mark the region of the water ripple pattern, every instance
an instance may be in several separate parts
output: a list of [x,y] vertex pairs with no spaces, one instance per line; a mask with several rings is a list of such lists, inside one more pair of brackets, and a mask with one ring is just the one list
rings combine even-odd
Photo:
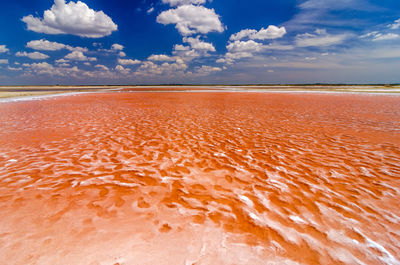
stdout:
[[39,101],[0,103],[0,259],[8,264],[191,264],[400,264],[400,101],[399,97],[358,95],[239,93],[105,93],[44,99]]

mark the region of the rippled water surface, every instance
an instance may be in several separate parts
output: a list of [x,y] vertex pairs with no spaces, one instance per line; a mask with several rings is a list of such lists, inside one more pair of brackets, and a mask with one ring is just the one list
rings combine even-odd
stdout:
[[109,93],[69,96],[42,100],[0,104],[0,264],[10,264],[183,264],[400,264],[400,97],[360,95],[241,93]]

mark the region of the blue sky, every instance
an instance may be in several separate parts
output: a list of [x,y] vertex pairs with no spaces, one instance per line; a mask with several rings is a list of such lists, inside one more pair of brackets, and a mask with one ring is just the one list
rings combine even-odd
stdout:
[[259,0],[240,1],[236,0],[86,0],[80,1],[56,0],[14,1],[4,1],[0,14],[0,85],[77,84],[164,84],[179,83],[186,84],[301,83],[400,83],[400,0],[283,0],[279,1]]

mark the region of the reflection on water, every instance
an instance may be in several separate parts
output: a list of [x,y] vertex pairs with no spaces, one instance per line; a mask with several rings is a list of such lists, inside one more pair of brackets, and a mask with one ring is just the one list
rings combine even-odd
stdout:
[[55,98],[38,101],[6,103],[0,105],[0,259],[11,264],[279,264],[400,264],[400,102],[398,97],[347,95],[258,94],[235,93],[110,93]]

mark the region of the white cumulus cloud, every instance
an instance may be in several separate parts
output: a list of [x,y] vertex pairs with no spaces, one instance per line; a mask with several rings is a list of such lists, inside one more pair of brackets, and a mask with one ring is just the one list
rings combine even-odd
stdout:
[[46,72],[47,73],[52,73],[49,71],[51,71],[55,68],[52,65],[46,62],[42,62],[40,63],[24,64],[25,67],[29,67],[34,70],[37,71],[43,71],[42,73]]
[[148,60],[151,61],[174,61],[177,59],[175,58],[167,55],[161,54],[157,55],[152,55],[148,57]]
[[66,49],[70,51],[76,51],[87,52],[89,48],[79,47],[74,47],[60,43],[56,42],[52,42],[45,39],[40,39],[42,40],[35,40],[29,41],[26,45],[26,47],[36,50],[47,51],[55,51],[59,50]]
[[68,63],[70,61],[68,60],[63,59],[59,59],[54,62],[58,64]]
[[247,40],[249,41],[235,41],[227,45],[227,48],[229,52],[250,52],[250,53],[259,51],[263,48],[263,44],[256,42],[252,40]]
[[36,32],[50,34],[70,34],[83,37],[98,38],[110,35],[112,32],[117,30],[117,25],[113,22],[111,18],[102,11],[95,11],[91,9],[84,3],[80,1],[75,2],[71,1],[67,3],[63,0],[55,0],[54,4],[50,9],[45,11],[42,18],[38,18],[31,15],[26,16],[22,18],[22,21],[26,23],[28,29]]
[[9,63],[8,59],[0,59],[0,64],[8,64]]
[[220,63],[232,64],[235,60],[236,60],[244,58],[250,58],[254,56],[253,52],[254,53],[260,52],[264,49],[264,45],[261,43],[256,42],[252,40],[242,41],[237,40],[239,41],[230,42],[226,47],[228,51],[225,55],[224,58],[220,58],[215,62]]
[[135,60],[129,59],[123,59],[119,58],[118,60],[118,64],[123,65],[132,65],[139,64],[142,62],[136,59]]
[[15,55],[18,57],[28,57],[28,58],[37,60],[41,59],[45,59],[49,58],[49,56],[45,54],[38,52],[33,52],[29,53],[25,52],[17,52]]
[[183,5],[176,8],[168,10],[161,13],[157,18],[157,22],[165,25],[170,24],[175,24],[176,29],[183,35],[185,36],[197,33],[207,34],[207,33],[215,31],[216,32],[223,32],[224,28],[218,16],[213,9],[209,9],[202,6],[188,5]]
[[122,51],[124,48],[124,46],[119,44],[113,44],[111,47],[112,50],[118,51]]
[[192,49],[199,50],[207,52],[207,51],[214,52],[216,51],[214,46],[210,43],[202,41],[198,38],[200,37],[198,35],[197,38],[188,37],[184,37],[183,40],[184,42],[189,43]]
[[4,53],[9,51],[9,49],[5,46],[7,45],[0,45],[0,53]]
[[[175,44],[172,53],[175,57],[173,58],[178,58],[182,60],[187,62],[192,61],[192,60],[201,56],[201,50],[196,50],[191,48],[191,47],[178,44]],[[208,52],[204,52],[202,53],[206,53]]]
[[81,73],[79,69],[75,66],[71,68],[62,66],[60,65],[56,67],[46,62],[40,62],[42,63],[23,64],[23,65],[26,69],[25,73],[28,74],[38,74],[42,75],[59,76],[66,76],[70,78],[72,77],[76,78],[78,77],[77,73]]
[[144,62],[135,73],[135,75],[144,76],[166,75],[177,74],[184,74],[184,72],[188,67],[182,60],[178,60],[174,63],[171,63],[165,62],[160,65],[153,63],[155,62],[148,61]]
[[121,65],[117,65],[115,68],[116,71],[121,73],[122,74],[127,74],[131,71],[130,70],[129,68],[125,68],[122,66]]
[[72,51],[71,53],[67,54],[64,58],[66,59],[78,61],[95,61],[98,60],[94,57],[88,57],[85,55],[84,55],[82,51]]
[[204,65],[196,69],[195,74],[202,75],[207,75],[218,72],[222,71],[223,70],[219,67],[216,67]]
[[29,41],[26,45],[26,47],[36,50],[53,51],[59,50],[67,48],[67,45],[60,43],[55,42],[51,42],[47,40],[43,39],[39,40],[35,40]]
[[258,40],[275,39],[283,37],[286,33],[286,31],[285,27],[280,27],[280,28],[273,25],[269,25],[266,29],[262,27],[259,31],[252,29],[246,29],[242,30],[239,32],[232,35],[231,34],[230,40],[234,41],[239,40],[243,40],[241,39],[248,38],[254,40]]
[[105,71],[109,71],[109,68],[104,65],[98,64],[94,66],[97,68]]
[[267,45],[251,40],[244,41],[238,40],[235,41],[231,42],[230,41],[226,47],[228,51],[225,56],[216,60],[217,63],[221,63],[232,64],[236,60],[247,58],[251,58],[255,56],[254,54],[262,52],[268,50],[292,50],[294,47],[290,45],[282,45],[271,43]]

